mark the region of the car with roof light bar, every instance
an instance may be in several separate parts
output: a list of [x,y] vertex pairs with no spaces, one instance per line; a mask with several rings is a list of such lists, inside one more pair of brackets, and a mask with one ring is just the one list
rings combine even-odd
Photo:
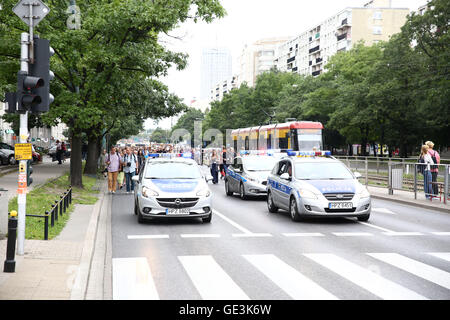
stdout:
[[368,221],[371,213],[371,197],[366,187],[357,180],[361,175],[357,172],[353,173],[345,164],[331,156],[331,151],[303,151],[288,153],[288,156],[278,160],[268,177],[267,184],[267,204],[269,212],[274,213],[280,209],[289,211],[292,220],[299,221],[309,217],[355,217],[360,221]]
[[134,191],[134,212],[138,219],[139,224],[147,220],[162,218],[201,218],[203,222],[207,223],[211,222],[212,216],[212,194],[208,186],[207,181],[211,178],[205,177],[197,163],[187,154],[152,154],[146,159],[144,167],[139,174],[132,178],[137,184]]

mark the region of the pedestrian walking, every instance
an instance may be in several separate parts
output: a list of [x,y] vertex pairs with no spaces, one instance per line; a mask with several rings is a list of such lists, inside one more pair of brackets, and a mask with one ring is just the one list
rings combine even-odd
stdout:
[[66,154],[67,150],[66,145],[64,141],[62,141],[61,144],[61,156],[62,162],[65,162]]
[[428,152],[429,148],[426,144],[421,147],[421,154],[419,160],[420,163],[424,163],[425,164],[421,165],[418,166],[422,166],[423,172],[422,170],[424,178],[424,190],[426,199],[431,199],[432,192],[431,183],[432,182],[431,167],[434,163],[429,153]]
[[105,161],[107,154],[106,149],[103,149],[99,157],[98,163],[98,167],[101,171],[104,177],[106,178],[107,176],[107,166],[105,165]]
[[227,151],[225,147],[226,146],[223,146],[222,151],[222,160],[219,167],[220,167],[220,173],[221,175],[220,179],[224,179],[225,177],[225,171],[227,167],[227,160],[226,162]]
[[58,162],[58,164],[62,164],[61,155],[62,157],[62,150],[61,143],[58,139],[56,142],[56,158]]
[[440,160],[440,156],[438,152],[433,149],[434,148],[434,144],[432,141],[428,141],[424,143],[429,147],[428,152],[430,155],[435,165],[431,166],[432,186],[432,194],[435,196],[439,195],[438,194],[438,189],[437,180],[439,169]]
[[136,173],[138,170],[139,166],[138,162],[138,158],[134,152],[128,147],[125,154],[123,158],[123,161],[124,165],[123,165],[126,181],[126,192],[129,193],[134,190],[134,182],[132,178]]
[[215,149],[212,151],[211,162],[211,174],[213,177],[213,184],[217,184],[218,182],[218,166],[219,158]]
[[119,155],[115,147],[111,147],[110,153],[108,153],[108,155],[105,160],[105,164],[107,165],[108,175],[108,187],[109,193],[113,193],[114,194],[117,188],[117,179],[121,160]]

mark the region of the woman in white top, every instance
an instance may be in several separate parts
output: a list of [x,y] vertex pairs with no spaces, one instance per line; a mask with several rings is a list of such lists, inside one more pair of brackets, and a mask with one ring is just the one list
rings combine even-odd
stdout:
[[423,145],[421,149],[421,153],[420,157],[425,162],[426,166],[424,170],[424,190],[426,198],[431,200],[432,190],[432,177],[430,165],[434,165],[434,161],[432,160],[431,156],[428,152],[429,147],[427,146],[429,145]]

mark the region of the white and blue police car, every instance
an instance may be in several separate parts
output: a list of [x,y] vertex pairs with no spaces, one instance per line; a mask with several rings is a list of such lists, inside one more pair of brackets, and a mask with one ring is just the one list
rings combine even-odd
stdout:
[[292,220],[299,221],[307,217],[355,217],[360,221],[368,221],[371,211],[371,197],[366,187],[356,179],[361,176],[358,172],[354,173],[340,161],[332,157],[330,151],[293,152],[289,151],[288,156],[281,159],[277,162],[268,178],[267,189],[267,204],[269,212],[274,213],[281,209],[289,211]]
[[134,212],[138,217],[138,222],[141,223],[146,219],[169,218],[201,218],[203,222],[207,223],[211,222],[212,214],[212,194],[208,186],[207,181],[211,177],[205,177],[197,163],[191,159],[190,154],[151,154],[146,161],[143,170],[141,170],[138,176],[134,176],[133,179],[137,184],[134,191]]

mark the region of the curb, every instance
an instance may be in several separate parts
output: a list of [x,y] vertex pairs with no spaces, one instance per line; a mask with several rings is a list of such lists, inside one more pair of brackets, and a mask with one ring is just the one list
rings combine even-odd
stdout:
[[105,195],[101,187],[100,192],[100,198],[96,203],[93,210],[86,234],[83,246],[82,254],[76,277],[72,289],[71,296],[70,300],[84,300],[86,296],[87,292],[88,285],[90,272],[92,263],[92,259],[94,254],[97,235],[98,225],[100,215],[105,197]]
[[405,200],[398,199],[387,196],[375,195],[371,194],[371,197],[377,199],[386,200],[409,205],[419,207],[426,209],[434,210],[446,213],[450,213],[450,209],[434,206],[429,205]]

